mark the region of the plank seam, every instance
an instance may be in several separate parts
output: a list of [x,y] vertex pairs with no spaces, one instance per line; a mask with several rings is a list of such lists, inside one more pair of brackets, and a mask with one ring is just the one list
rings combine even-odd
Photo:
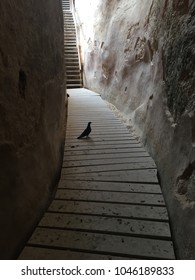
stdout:
[[45,245],[41,245],[33,243],[29,243],[25,246],[32,247],[41,248],[59,250],[67,250],[75,252],[79,252],[86,253],[104,255],[111,256],[124,257],[141,259],[152,260],[170,260],[167,258],[159,258],[150,256],[140,255],[127,254],[123,253],[118,253],[106,251],[91,250],[81,249],[77,248],[77,249],[70,247],[57,246],[51,245],[53,246]]
[[64,201],[72,201],[77,202],[75,201],[82,202],[94,202],[99,203],[112,204],[129,205],[138,205],[151,206],[160,207],[164,207],[166,208],[165,204],[156,204],[140,203],[124,202],[112,201],[108,201],[92,200],[88,200],[80,199],[82,200],[77,199],[73,199],[59,198],[55,198],[55,200]]
[[58,190],[74,190],[83,191],[100,192],[104,191],[103,192],[119,193],[123,193],[138,194],[145,194],[158,195],[162,195],[162,192],[150,192],[142,191],[144,192],[130,191],[125,191],[121,190],[119,191],[104,189],[93,189],[73,188],[62,187],[58,187]]
[[46,213],[66,214],[77,215],[91,216],[98,217],[113,218],[122,219],[135,220],[153,222],[160,222],[169,224],[168,216],[167,219],[148,218],[144,217],[131,216],[115,215],[99,214],[85,213],[81,212],[61,211],[48,210]]
[[58,230],[65,231],[63,230],[70,231],[80,232],[87,233],[93,233],[109,235],[118,236],[134,237],[138,239],[147,239],[156,240],[171,241],[171,237],[169,236],[161,236],[145,234],[139,233],[140,234],[133,233],[117,232],[113,231],[95,230],[91,229],[75,228],[62,227],[54,226],[48,226],[38,225],[37,228],[50,229]]
[[[59,183],[65,181],[79,181],[94,182],[101,182],[108,183],[106,182],[115,183],[125,183],[140,184],[144,184],[159,185],[159,183],[157,182],[153,182],[137,181],[129,181],[125,180],[121,181],[115,181],[114,178],[112,182],[112,180],[108,180],[104,181],[106,180],[96,179],[92,179],[86,178],[88,179],[82,178],[83,179],[76,178],[72,177],[74,178],[61,178]],[[64,176],[66,175],[61,174]]]

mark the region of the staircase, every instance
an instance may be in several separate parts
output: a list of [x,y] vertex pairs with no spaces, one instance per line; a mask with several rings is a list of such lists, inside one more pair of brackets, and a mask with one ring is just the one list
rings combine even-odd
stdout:
[[62,5],[63,11],[68,10],[70,10],[70,0],[62,0]]
[[64,19],[64,47],[66,66],[67,88],[82,88],[81,70],[77,45],[76,30],[73,15],[71,10],[70,9],[70,0],[62,0],[62,4]]

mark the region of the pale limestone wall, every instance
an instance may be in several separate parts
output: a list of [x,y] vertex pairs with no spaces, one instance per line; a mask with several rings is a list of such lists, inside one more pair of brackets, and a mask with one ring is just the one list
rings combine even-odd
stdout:
[[64,127],[65,111],[64,100],[65,84],[63,40],[63,19],[61,5],[61,1],[45,0],[33,1],[19,0],[0,0],[0,7],[0,133],[0,223],[1,227],[0,234],[0,259],[15,258],[38,219],[52,194],[60,174],[64,142]]
[[194,115],[195,105],[195,94],[194,90],[195,78],[194,64],[195,36],[195,2],[191,0],[161,0],[157,1],[151,0],[144,1],[140,0],[113,0],[97,1],[85,0],[85,9],[81,9],[81,1],[75,0],[78,13],[80,36],[83,47],[84,61],[84,76],[85,86],[90,89],[99,92],[105,99],[114,104],[121,113],[126,121],[134,124],[136,131],[157,163],[162,187],[166,200],[172,224],[172,228],[176,246],[177,258],[195,259],[195,139],[195,119]]

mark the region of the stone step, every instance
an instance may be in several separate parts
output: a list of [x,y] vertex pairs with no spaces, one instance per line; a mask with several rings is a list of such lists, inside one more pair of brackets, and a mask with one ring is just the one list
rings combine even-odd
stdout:
[[79,63],[77,62],[66,62],[66,67],[73,66],[73,67],[77,67],[79,70]]
[[81,69],[80,71],[79,65],[66,65],[67,75],[80,75]]
[[80,79],[78,80],[68,80],[67,78],[67,84],[80,84]]
[[82,84],[69,84],[71,85],[67,84],[67,88],[69,89],[78,88],[82,88]]
[[64,38],[64,43],[69,44],[76,44],[77,43],[76,39],[72,40],[74,39],[67,38]]
[[64,51],[68,53],[78,53],[77,47],[71,48],[70,47],[65,45],[64,47]]
[[72,36],[73,37],[66,36],[66,35],[65,33],[64,40],[67,41],[76,41],[75,35],[74,37]]
[[69,27],[69,29],[74,28],[75,29],[74,23],[65,23],[64,25],[64,29],[68,29]]
[[76,64],[77,65],[78,64],[79,66],[78,59],[76,60],[68,60],[66,57],[66,61],[67,65],[75,65]]
[[66,47],[65,45],[64,53],[70,55],[72,55],[77,54],[78,56],[78,52],[76,47],[73,49],[76,49],[71,51],[70,49],[66,48]]
[[69,55],[68,53],[67,59],[70,60],[78,60],[78,53],[72,54],[74,53],[70,53]]
[[65,45],[69,47],[76,47],[76,41],[74,42],[64,41]]
[[65,49],[64,52],[66,54],[70,57],[70,56],[73,57],[78,57],[78,51],[76,47],[75,46],[75,50],[71,52],[69,49]]
[[72,53],[74,52],[64,51],[64,54],[68,56],[73,57],[74,55],[78,57],[78,52],[74,51],[76,52]]
[[76,41],[76,37],[74,36],[75,37],[70,37],[65,35],[64,37],[64,41],[68,41],[75,42]]
[[78,77],[80,78],[74,79],[69,79],[67,76],[67,79],[68,83],[72,83],[71,84],[75,83],[76,84],[81,83],[80,76]]
[[75,42],[76,40],[76,36],[74,37],[67,37],[64,33],[64,41],[68,41],[73,42],[71,41]]
[[76,35],[76,31],[68,31],[66,29],[64,35],[67,37],[74,37],[74,39]]
[[65,30],[67,28],[74,28],[75,30],[74,22],[65,22],[64,25]]
[[[78,73],[79,77],[81,76],[79,75],[81,73],[79,71],[79,74]],[[67,75],[71,74],[71,71],[69,74],[69,71]]]
[[69,32],[74,32],[74,34],[76,30],[74,26],[70,27],[69,25],[68,29],[66,25],[65,31],[71,33]]
[[65,67],[67,68],[67,74],[70,75],[79,75],[80,73],[80,69],[77,65],[77,67],[73,66],[69,66]]
[[66,34],[70,34],[71,33],[76,34],[76,31],[74,27],[74,29],[72,28],[66,28],[64,29],[65,33]]
[[65,59],[68,61],[78,61],[78,55],[76,56],[69,56]]
[[[78,71],[77,75],[73,76],[75,75],[71,76],[76,78],[74,79],[78,79],[76,80],[81,79],[80,71],[79,73]],[[71,77],[69,75],[73,73],[69,72],[67,74],[67,79],[70,80],[74,80],[72,78],[68,78]]]
[[67,22],[73,22],[74,24],[74,21],[72,17],[64,17],[64,21]]
[[73,76],[67,75],[67,80],[71,80],[71,81],[75,80],[79,80],[80,82],[80,75],[76,76],[72,75]]
[[65,45],[69,47],[76,47],[77,46],[76,43],[72,43],[72,44],[65,42]]
[[69,43],[76,43],[76,37],[75,39],[71,38],[68,38],[64,37],[64,42]]
[[64,52],[70,56],[77,56],[78,58],[78,54],[77,49],[72,51],[68,50],[67,52],[67,50]]
[[67,34],[64,34],[64,42],[65,40],[68,41],[76,41],[76,35],[73,37],[74,36],[70,37],[65,35]]
[[77,60],[78,62],[78,56],[76,57],[72,57],[70,56],[72,55],[68,56],[67,55],[66,60],[70,61],[74,61]]
[[67,76],[71,75],[75,76],[79,77],[77,76],[81,77],[80,74],[80,70],[76,70],[78,71],[73,72],[75,71],[68,71],[66,72]]
[[73,66],[78,67],[79,70],[79,64],[76,62],[75,63],[71,62],[72,63],[66,63],[66,67],[71,66]]

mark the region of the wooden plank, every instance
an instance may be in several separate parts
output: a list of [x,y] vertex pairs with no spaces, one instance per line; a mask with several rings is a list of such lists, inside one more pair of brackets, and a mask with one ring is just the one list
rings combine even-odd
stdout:
[[82,150],[89,150],[87,149],[94,150],[100,149],[102,150],[113,149],[117,149],[134,148],[143,148],[141,144],[133,143],[132,145],[131,143],[127,144],[117,143],[119,144],[94,144],[89,141],[88,140],[88,145],[80,145],[78,140],[78,144],[74,145],[68,145],[68,143],[65,147],[65,151],[70,151],[75,150],[73,151]]
[[[109,111],[108,107],[103,103],[99,102],[97,98],[92,101],[88,100],[91,98],[87,98],[82,100],[77,100],[77,103],[79,103],[79,105],[76,104],[75,101],[69,99],[70,101],[69,105],[71,105],[69,110],[69,114],[73,115],[72,114],[72,112],[79,113],[88,114],[88,112],[93,113],[93,110],[99,110],[106,111],[106,113],[114,114],[113,113],[112,111]],[[103,117],[98,115],[95,117]],[[86,103],[88,107],[87,109],[86,107]]]
[[[125,132],[129,131],[125,128],[121,126],[117,126],[118,125],[109,127],[105,126],[98,126],[94,127],[90,126],[92,127],[92,131],[96,130],[94,131],[98,132],[100,131],[105,133],[110,131],[115,133],[117,131],[121,132]],[[67,128],[67,132],[81,131],[86,128],[87,122],[86,125],[81,127],[79,127],[77,128],[78,127]]]
[[[80,103],[79,106],[69,103],[69,111],[68,115],[71,117],[77,116],[80,115],[84,117],[92,116],[93,117],[96,119],[103,118],[105,114],[106,115],[110,116],[113,115],[115,120],[116,119],[117,119],[113,112],[109,111],[109,109],[104,105],[100,103],[96,100],[93,102],[88,102],[88,100],[86,98],[85,100],[77,101]],[[86,102],[88,107],[87,109],[86,107]]]
[[140,219],[159,220],[168,221],[168,216],[167,211],[165,207],[158,206],[136,205],[131,205],[115,203],[92,202],[88,201],[87,203],[84,201],[69,201],[57,200],[53,200],[48,210],[48,211],[72,213],[83,214],[89,214],[105,216],[114,216],[130,218]]
[[[95,137],[95,141],[106,141],[104,142],[111,141],[109,142],[116,141],[121,141],[122,138],[123,140],[124,141],[128,141],[133,143],[135,142],[139,142],[138,138],[133,137],[135,136],[131,136],[127,134],[126,134],[121,137],[121,135],[119,134],[117,135],[96,135]],[[75,135],[71,136],[73,137],[69,136],[69,138],[67,135],[65,143],[77,143],[77,138],[76,140]],[[86,141],[82,141],[85,143],[86,143]]]
[[[96,118],[94,116],[95,122],[93,123],[92,121],[92,126],[106,126],[108,125],[112,127],[114,124],[114,126],[118,125],[122,126],[121,125],[125,127],[121,122],[121,121],[115,118],[113,118],[113,114],[107,114],[107,116],[109,115],[111,117],[109,121],[106,117],[106,120],[104,115],[104,122],[102,122],[102,119]],[[87,119],[85,117],[84,119],[82,118],[78,119],[74,117],[69,116],[68,119],[67,127],[75,127],[79,128],[81,124],[82,125],[85,124],[85,123]]]
[[66,180],[64,181],[60,181],[58,187],[58,188],[62,188],[86,190],[110,191],[119,192],[134,192],[157,193],[161,194],[161,189],[159,185],[147,184],[124,183],[110,182],[97,182],[89,181],[91,182],[85,181],[78,181]]
[[108,203],[115,203],[138,204],[145,204],[150,205],[163,206],[165,205],[163,197],[161,194],[156,194],[134,193],[123,193],[104,191],[100,191],[78,190],[74,190],[58,189],[55,197],[56,199],[75,200],[80,201],[78,200],[87,201],[96,201]]
[[[94,138],[94,137],[98,139],[100,137],[104,137],[104,138],[108,137],[112,137],[114,138],[115,136],[123,138],[123,137],[128,136],[131,134],[128,131],[126,132],[121,133],[120,131],[114,131],[116,132],[111,131],[107,131],[106,133],[103,131],[98,131],[98,132],[93,130],[90,135],[89,138]],[[77,140],[78,132],[78,131],[71,132],[67,132],[66,130],[66,139],[69,138],[74,138],[74,136]],[[86,140],[88,138],[82,138]],[[134,137],[135,139],[135,136],[131,136]]]
[[[102,164],[104,165],[86,166],[74,167],[62,168],[62,174],[75,174],[97,172],[116,171],[132,170],[136,170],[143,169],[141,170],[148,169],[152,169],[156,167],[157,166],[153,163],[155,162],[133,162],[135,163],[131,163],[125,164],[127,163],[115,164],[106,164],[108,165]],[[103,164],[103,159],[102,162]]]
[[84,146],[93,145],[101,146],[102,145],[110,145],[127,144],[141,144],[140,142],[134,139],[128,139],[124,140],[118,139],[110,139],[110,140],[98,138],[93,138],[89,137],[85,139],[84,138],[78,139],[74,138],[70,140],[71,139],[67,139],[65,143],[65,147],[68,147],[74,145],[78,145],[82,147]]
[[[121,129],[122,129],[126,130],[127,129],[120,124],[121,123],[116,123],[110,124],[110,122],[108,123],[102,122],[96,123],[96,122],[94,123],[92,122],[91,126],[93,130],[103,129],[104,130],[109,128],[110,129],[117,129],[121,131]],[[81,130],[85,128],[88,123],[89,122],[81,122],[83,123],[75,124],[70,126],[70,125],[67,126],[67,130],[71,131],[76,130]]]
[[38,226],[43,227],[71,229],[77,229],[88,231],[106,233],[122,235],[126,235],[137,236],[137,235],[144,236],[161,239],[166,238],[164,239],[170,238],[170,231],[169,224],[164,222],[148,221],[143,220],[139,220],[115,217],[106,217],[77,214],[51,213],[45,213],[43,217]]
[[[97,109],[94,109],[94,107],[91,111],[83,109],[80,112],[76,107],[75,109],[70,111],[68,115],[68,121],[77,123],[85,121],[92,121],[94,120],[96,122],[97,120],[97,122],[104,119],[107,122],[121,122],[121,120],[117,119],[115,115],[111,112],[109,112],[104,109],[103,110],[95,108]],[[93,118],[89,120],[89,117],[91,118]],[[80,118],[77,117],[80,116]],[[96,112],[93,111],[95,110]],[[86,112],[83,112],[84,111]]]
[[82,160],[94,160],[109,159],[113,160],[117,159],[121,160],[122,157],[124,161],[125,159],[130,160],[132,159],[130,158],[137,158],[141,157],[141,158],[145,157],[150,158],[147,152],[146,151],[142,151],[140,152],[132,152],[122,153],[118,153],[98,154],[87,154],[83,153],[83,154],[68,155],[68,153],[65,153],[64,162],[66,162],[70,160],[76,162],[77,160],[81,161]]
[[109,149],[101,150],[103,149],[83,150],[76,150],[78,151],[71,150],[65,151],[64,155],[65,157],[67,156],[82,155],[103,154],[111,154],[113,155],[115,153],[119,154],[120,153],[127,154],[125,153],[141,152],[145,152],[144,148],[140,147],[133,147],[129,148],[121,148]]
[[93,172],[86,174],[75,174],[74,176],[70,174],[64,175],[61,176],[62,180],[66,175],[66,178],[71,179],[75,179],[80,180],[84,179],[85,180],[104,181],[108,181],[125,182],[135,182],[140,183],[138,182],[153,183],[158,183],[157,177],[156,174],[156,170],[148,169],[150,170],[140,170],[116,171],[108,171],[100,173]]
[[105,159],[86,159],[86,158],[83,160],[72,160],[64,161],[63,163],[63,167],[77,167],[86,166],[103,165],[107,165],[111,164],[113,165],[118,164],[122,164],[142,163],[153,163],[155,167],[155,165],[154,161],[149,157],[134,157],[128,158],[115,158],[109,159],[111,158]]
[[[106,123],[109,125],[115,123],[119,123],[123,126],[125,127],[125,126],[120,119],[116,118],[116,116],[111,112],[105,109],[94,108],[93,107],[91,111],[87,110],[84,111],[87,111],[83,113],[83,108],[81,111],[77,111],[79,110],[75,108],[74,110],[71,110],[71,115],[69,111],[68,120],[68,124],[66,125],[71,125],[73,121],[76,124],[78,124],[84,121],[84,120],[88,120],[89,116],[92,117],[95,122],[99,122],[100,124],[100,120],[104,119],[105,123]],[[95,114],[94,111],[94,110],[99,112],[99,114]],[[76,118],[79,114],[81,117],[82,118]],[[102,122],[101,123],[102,125]]]
[[[123,130],[116,129],[115,131],[114,129],[104,130],[104,131],[100,129],[99,130],[93,129],[93,128],[92,126],[92,130],[91,134],[92,132],[95,136],[97,133],[97,136],[102,136],[102,134],[106,136],[107,135],[111,134],[115,136],[116,135],[120,135],[122,139],[123,135],[129,136],[133,136],[135,135],[131,135],[130,131],[126,130],[123,129]],[[66,130],[68,131],[68,135],[74,135],[78,130],[76,129],[74,130],[68,130],[70,131]],[[85,126],[86,128],[86,123],[81,129],[80,127],[80,130],[84,130]]]
[[57,248],[72,248],[90,252],[94,252],[95,251],[99,253],[103,252],[107,252],[111,254],[115,254],[131,256],[137,256],[145,258],[149,258],[174,259],[173,245],[171,241],[149,239],[124,236],[118,236],[106,234],[102,234],[81,232],[68,230],[67,231],[54,229],[36,228],[35,232],[30,239],[28,243],[29,244],[43,245]]
[[67,250],[45,248],[40,247],[26,246],[19,257],[19,260],[126,260],[130,259],[132,260],[134,258],[111,256],[113,255],[107,255],[91,253],[75,251]]

